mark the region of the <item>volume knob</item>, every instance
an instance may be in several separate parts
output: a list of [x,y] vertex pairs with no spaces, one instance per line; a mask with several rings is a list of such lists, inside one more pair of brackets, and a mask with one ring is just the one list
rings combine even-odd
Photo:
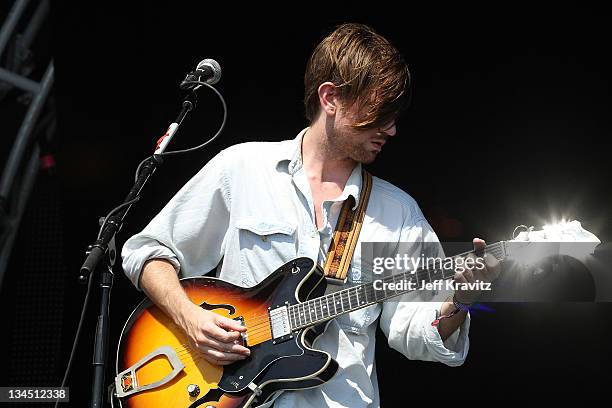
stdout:
[[200,388],[198,385],[194,384],[190,384],[189,386],[188,384],[187,390],[189,394],[191,397],[195,397],[199,395],[200,393]]

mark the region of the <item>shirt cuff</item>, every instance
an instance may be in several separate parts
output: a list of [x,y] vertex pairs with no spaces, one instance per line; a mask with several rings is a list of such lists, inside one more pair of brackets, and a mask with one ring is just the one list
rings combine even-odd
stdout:
[[175,254],[168,248],[162,245],[159,244],[155,245],[146,245],[130,252],[129,255],[123,257],[123,268],[126,275],[137,289],[141,291],[140,282],[140,277],[145,263],[151,259],[164,259],[170,262],[173,266],[177,273],[180,271],[180,264]]
[[467,356],[469,348],[469,338],[468,336],[470,324],[470,315],[468,311],[464,322],[443,342],[437,328],[431,324],[436,318],[436,311],[441,305],[436,304],[436,307],[432,308],[431,313],[423,313],[424,318],[422,322],[423,335],[424,341],[429,351],[435,360],[450,366],[458,366],[463,364]]

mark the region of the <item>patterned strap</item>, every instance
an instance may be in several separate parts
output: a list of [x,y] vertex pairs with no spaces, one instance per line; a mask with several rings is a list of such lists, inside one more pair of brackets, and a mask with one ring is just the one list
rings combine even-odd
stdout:
[[353,212],[354,199],[351,195],[344,203],[340,213],[334,234],[331,241],[324,267],[324,273],[328,280],[335,281],[342,284],[346,281],[346,277],[357,242],[364,218],[372,186],[372,178],[371,174],[362,169],[362,185],[359,202],[357,208]]

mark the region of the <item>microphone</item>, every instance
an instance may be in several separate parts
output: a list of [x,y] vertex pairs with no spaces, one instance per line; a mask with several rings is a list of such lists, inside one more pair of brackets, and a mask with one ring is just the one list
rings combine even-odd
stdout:
[[210,85],[216,84],[221,79],[221,68],[218,62],[213,59],[205,59],[198,63],[196,70],[189,73],[187,75],[180,85],[180,89],[185,90],[195,90],[202,86],[191,82],[197,81],[204,82]]

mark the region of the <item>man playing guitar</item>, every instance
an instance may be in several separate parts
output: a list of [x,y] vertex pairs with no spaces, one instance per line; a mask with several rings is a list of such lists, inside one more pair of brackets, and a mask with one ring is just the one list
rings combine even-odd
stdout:
[[[124,271],[136,287],[140,289],[186,333],[191,342],[210,363],[223,366],[249,357],[250,351],[241,340],[245,328],[239,322],[198,306],[187,297],[177,278],[197,276],[216,268],[218,278],[242,286],[252,286],[263,280],[267,274],[295,257],[308,257],[323,265],[344,201],[350,199],[359,202],[363,180],[362,165],[373,162],[386,143],[396,136],[396,120],[407,98],[410,78],[407,66],[396,49],[384,38],[365,25],[343,24],[320,42],[309,59],[305,75],[305,112],[310,125],[294,139],[281,142],[258,142],[236,145],[222,151],[188,182],[142,232],[127,240],[122,252]],[[398,299],[369,306],[331,320],[313,345],[330,354],[341,366],[336,375],[320,387],[297,391],[285,391],[274,401],[275,407],[376,407],[380,406],[374,356],[376,324],[380,325],[391,346],[410,359],[436,361],[452,366],[462,365],[468,352],[469,315],[462,306],[476,301],[478,290],[456,290],[452,300],[432,301],[433,292],[410,292]],[[417,256],[428,242],[440,256],[442,252],[437,237],[416,203],[409,195],[382,179],[373,176],[371,190],[358,242],[410,242]],[[500,268],[494,258],[486,256],[485,268],[464,270],[455,274],[455,282],[493,281]],[[362,254],[357,243],[347,276],[348,283],[360,281]],[[282,114],[283,101],[268,101],[272,116]],[[484,240],[474,239],[475,248],[484,248]]]

